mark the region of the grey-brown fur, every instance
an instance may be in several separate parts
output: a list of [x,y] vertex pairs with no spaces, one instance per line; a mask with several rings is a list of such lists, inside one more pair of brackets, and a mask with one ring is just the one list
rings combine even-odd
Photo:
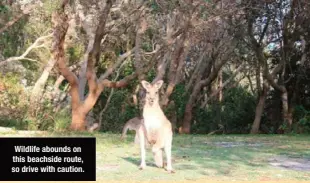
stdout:
[[143,120],[144,119],[140,117],[137,117],[133,118],[127,121],[124,126],[122,132],[121,139],[124,140],[122,139],[126,138],[127,131],[130,130],[134,130],[136,133],[137,135],[137,132],[141,125],[141,123]]

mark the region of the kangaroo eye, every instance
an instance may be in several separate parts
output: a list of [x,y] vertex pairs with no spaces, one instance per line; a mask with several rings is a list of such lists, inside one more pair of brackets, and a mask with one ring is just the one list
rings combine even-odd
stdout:
[[147,92],[145,93],[149,94],[149,92]]
[[155,94],[158,94],[158,92],[155,92]]

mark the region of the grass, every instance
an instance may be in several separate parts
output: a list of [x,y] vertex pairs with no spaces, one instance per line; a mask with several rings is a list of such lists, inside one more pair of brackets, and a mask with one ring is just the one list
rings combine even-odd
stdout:
[[[176,174],[168,174],[162,169],[156,168],[153,163],[152,155],[150,150],[147,151],[147,168],[142,171],[138,170],[138,166],[140,161],[139,149],[138,145],[133,144],[134,135],[129,135],[125,141],[120,141],[120,134],[102,133],[89,134],[87,133],[71,133],[67,134],[55,133],[48,133],[39,135],[32,134],[31,136],[95,136],[97,140],[97,154],[96,158],[97,174],[97,180],[108,181],[126,181],[130,180],[141,181],[175,181],[198,180],[241,181],[281,181],[285,180],[298,181],[306,180],[310,181],[310,171],[298,171],[275,167],[271,166],[267,160],[275,156],[282,155],[290,157],[297,157],[310,159],[310,136],[296,135],[289,136],[281,135],[258,135],[260,136],[240,135],[206,136],[202,135],[175,135],[173,145],[172,156],[173,154],[173,166],[176,171]],[[0,136],[18,136],[14,133],[0,133]]]

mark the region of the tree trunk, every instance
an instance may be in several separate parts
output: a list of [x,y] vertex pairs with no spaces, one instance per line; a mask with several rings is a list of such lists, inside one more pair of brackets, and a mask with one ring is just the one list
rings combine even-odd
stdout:
[[79,95],[81,100],[84,100],[85,95],[85,91],[87,80],[86,76],[87,62],[87,57],[83,62],[80,69],[78,79],[79,77]]
[[220,70],[218,78],[218,91],[219,89],[218,97],[218,101],[221,102],[222,102],[223,94],[223,73],[222,72],[224,71]]
[[[142,70],[145,66],[145,65],[142,58],[142,51],[141,47],[142,43],[142,37],[147,27],[147,23],[145,17],[141,16],[139,19],[139,23],[138,21],[139,26],[137,27],[135,41],[135,48],[136,48],[134,56],[135,60],[134,65],[135,70]],[[140,88],[140,82],[145,79],[145,75],[144,73],[140,73],[138,76],[138,80],[139,82],[137,86],[136,85],[136,90],[138,94],[138,99],[137,97],[138,103],[139,115],[142,115],[142,111],[144,103],[144,90],[141,86]],[[141,13],[144,14],[144,12]]]
[[[248,22],[248,32],[252,45],[253,49],[260,64],[264,69],[263,74],[264,77],[273,88],[281,92],[282,104],[282,112],[283,124],[288,126],[286,127],[287,131],[291,129],[292,121],[291,117],[289,116],[288,107],[288,94],[284,81],[285,72],[287,57],[287,51],[293,46],[288,44],[288,25],[289,20],[284,22],[283,31],[283,44],[285,45],[281,45],[282,51],[282,57],[280,60],[279,64],[273,69],[272,73],[269,73],[269,69],[267,59],[264,54],[263,52],[263,48],[260,42],[257,42],[257,41],[254,36],[253,32],[253,27],[254,19],[250,18]],[[291,9],[289,13],[287,15],[292,17],[293,15],[293,9]],[[278,79],[278,81],[275,81],[276,77],[280,72],[281,74]],[[268,24],[266,24],[266,31],[268,27]],[[260,36],[263,38],[264,34]]]
[[294,106],[290,105],[289,104],[287,119],[290,129],[290,132],[292,130],[293,126],[293,112]]
[[86,129],[86,125],[85,120],[86,122],[86,116],[87,112],[82,110],[82,108],[80,107],[76,108],[73,108],[72,111],[72,121],[70,127],[70,129],[78,131],[84,131]]
[[202,67],[203,69],[206,64],[207,66],[206,62],[207,62],[205,59],[207,53],[206,49],[205,49],[198,59],[197,63],[193,72],[185,88],[185,91],[188,92],[192,87],[192,86],[198,75],[202,74],[201,73]]
[[29,112],[32,117],[34,117],[32,113],[38,109],[38,105],[42,97],[44,89],[44,87],[49,76],[50,72],[54,66],[56,62],[56,60],[52,59],[50,59],[47,64],[48,65],[44,68],[43,72],[39,78],[36,82],[32,91],[30,98],[30,102],[31,104],[28,112]]
[[264,109],[265,103],[267,96],[268,91],[269,89],[266,82],[265,84],[264,82],[263,89],[261,92],[260,91],[258,103],[256,107],[255,114],[255,118],[253,123],[252,126],[250,133],[253,134],[258,134],[259,132],[260,125],[261,121],[261,119]]
[[186,105],[186,107],[184,115],[183,124],[181,128],[179,129],[179,133],[190,133],[191,122],[192,118],[192,110],[194,106],[194,102],[195,102],[200,91],[203,86],[207,86],[213,82],[217,77],[219,72],[223,65],[227,62],[231,52],[228,51],[220,60],[216,61],[215,61],[213,66],[211,65],[205,68],[205,70],[211,70],[211,67],[213,67],[212,72],[210,73],[206,79],[201,80],[201,76],[197,79],[193,90]]
[[[206,79],[202,80],[201,79],[201,75],[196,81],[196,83],[187,103],[184,115],[183,124],[181,128],[179,129],[179,133],[190,133],[191,122],[192,118],[192,110],[194,106],[194,102],[195,102],[198,95],[200,91],[203,86],[207,86],[213,82],[217,77],[219,72],[222,67],[228,60],[228,58],[230,54],[230,52],[227,52],[225,56],[221,58],[221,60],[216,61],[213,66],[212,72],[210,73]],[[212,65],[204,69],[209,70]]]
[[50,72],[54,66],[56,62],[54,59],[50,59],[48,62],[46,67],[45,67],[43,72],[39,79],[37,80],[32,91],[32,92],[31,96],[34,97],[32,96],[37,96],[37,97],[42,95],[42,91],[44,87],[49,76]]
[[191,95],[186,105],[185,111],[184,114],[183,124],[182,125],[179,129],[179,133],[182,134],[189,134],[190,132],[192,116],[192,111],[194,103],[202,87],[200,78],[197,78],[195,86]]
[[216,114],[217,118],[217,124],[221,124],[221,120],[222,106],[223,90],[222,91],[223,86],[222,77],[222,70],[220,70],[219,73],[218,77],[218,81],[217,85],[218,83],[217,89],[219,90],[218,97],[216,102],[217,108]]
[[[94,41],[91,48],[92,48],[88,55],[87,62],[86,76],[88,84],[89,93],[85,100],[80,99],[79,87],[79,83],[78,79],[74,73],[66,66],[66,62],[64,47],[64,42],[68,27],[68,17],[64,11],[65,7],[69,0],[63,0],[61,6],[52,16],[54,25],[52,53],[53,59],[57,60],[58,68],[61,73],[69,82],[71,87],[70,91],[72,108],[72,122],[70,128],[72,130],[84,131],[86,127],[86,116],[95,104],[99,96],[104,89],[104,87],[119,88],[127,86],[128,83],[139,75],[144,73],[146,69],[150,69],[153,64],[150,64],[144,69],[136,71],[135,73],[125,77],[122,80],[114,82],[104,79],[107,77],[113,72],[114,68],[121,64],[123,60],[127,57],[126,55],[121,57],[112,68],[109,68],[105,74],[101,75],[99,79],[97,78],[94,67],[96,62],[99,60],[101,51],[100,47],[102,39],[105,33],[105,26],[107,18],[113,3],[111,0],[107,0],[106,6],[101,13],[99,19],[100,20],[96,30]],[[156,58],[156,54],[154,57]]]
[[188,48],[189,46],[186,39],[187,36],[185,35],[188,33],[184,33],[180,39],[180,40],[177,41],[175,50],[172,54],[172,58],[171,58],[168,76],[168,80],[169,80],[167,88],[163,97],[162,98],[162,106],[165,107],[167,106],[169,102],[169,98],[172,93],[177,82],[179,80],[178,77],[180,77],[180,73],[184,63],[185,58],[187,55]]
[[290,132],[292,128],[292,117],[289,113],[288,97],[288,93],[285,89],[284,93],[283,91],[281,95],[282,103],[282,112],[284,125],[286,125],[286,129],[285,132]]
[[179,129],[179,133],[182,134],[188,134],[190,133],[191,125],[192,113],[193,105],[190,103],[186,104],[186,106],[184,116],[183,123],[181,127]]

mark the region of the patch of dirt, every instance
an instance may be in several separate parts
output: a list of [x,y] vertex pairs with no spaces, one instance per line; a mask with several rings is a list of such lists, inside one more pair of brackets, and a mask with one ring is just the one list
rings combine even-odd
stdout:
[[260,143],[256,143],[242,142],[214,142],[213,145],[220,147],[230,148],[235,147],[245,146],[252,147],[259,147],[264,145]]
[[277,156],[268,160],[270,165],[277,167],[283,168],[291,170],[304,171],[310,171],[310,159],[302,158],[292,158],[285,156]]

